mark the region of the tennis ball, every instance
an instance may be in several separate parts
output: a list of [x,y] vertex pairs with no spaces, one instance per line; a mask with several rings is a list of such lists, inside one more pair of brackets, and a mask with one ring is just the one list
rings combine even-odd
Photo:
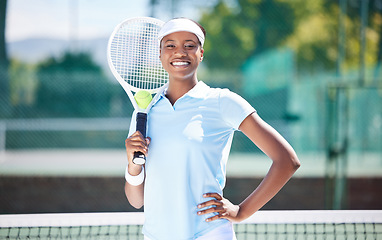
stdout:
[[148,91],[142,90],[135,93],[134,98],[135,99],[137,103],[139,108],[144,109],[146,109],[150,103],[152,99],[152,96]]

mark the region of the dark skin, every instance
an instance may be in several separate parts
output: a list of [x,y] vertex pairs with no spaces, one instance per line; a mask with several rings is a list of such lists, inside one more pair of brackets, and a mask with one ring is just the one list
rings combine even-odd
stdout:
[[[217,193],[203,193],[204,198],[213,198],[196,206],[201,210],[196,213],[202,215],[210,213],[218,213],[213,217],[206,219],[206,221],[214,221],[218,219],[227,219],[232,222],[239,222],[244,220],[257,211],[278,193],[299,167],[300,163],[294,150],[284,138],[270,126],[260,118],[261,117],[255,112],[244,119],[239,128],[246,136],[272,160],[272,164],[267,174],[260,184],[242,203],[235,205]],[[204,51],[199,42],[198,38],[193,33],[185,32],[175,32],[164,37],[161,42],[161,48],[160,57],[163,67],[169,74],[169,85],[166,96],[173,105],[174,103],[197,84],[197,69],[203,58]],[[133,153],[138,150],[147,155],[150,142],[149,138],[144,139],[140,132],[136,132],[126,139],[125,143],[129,165],[128,170],[130,174],[134,176],[139,174],[142,170],[141,166],[136,165],[132,163]],[[133,186],[126,182],[125,187],[125,193],[132,206],[140,209],[143,205],[144,195],[143,193],[144,183],[138,186]]]

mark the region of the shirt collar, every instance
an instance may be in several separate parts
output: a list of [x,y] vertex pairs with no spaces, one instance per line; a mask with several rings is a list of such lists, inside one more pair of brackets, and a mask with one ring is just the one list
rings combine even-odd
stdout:
[[190,90],[184,95],[189,96],[193,98],[203,98],[205,97],[205,93],[208,91],[209,87],[202,81],[198,81],[198,83]]
[[[183,97],[188,96],[192,98],[204,98],[206,93],[210,87],[202,81],[198,81],[196,85],[183,96]],[[167,94],[168,85],[160,94],[160,96],[156,102],[153,105],[161,99],[164,98],[166,98],[166,92]]]

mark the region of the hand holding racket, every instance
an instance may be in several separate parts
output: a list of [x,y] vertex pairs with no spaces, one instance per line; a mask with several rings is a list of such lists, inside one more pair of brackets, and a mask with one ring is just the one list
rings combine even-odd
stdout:
[[[128,19],[117,25],[110,37],[107,50],[107,57],[110,69],[127,94],[134,108],[137,112],[136,125],[136,130],[141,132],[144,138],[146,138],[146,132],[147,114],[153,104],[160,95],[159,92],[163,91],[168,80],[167,72],[162,67],[159,57],[159,50],[158,33],[164,22],[154,18],[144,17]],[[139,165],[143,165],[146,161],[144,153],[136,152],[134,155],[133,162]],[[156,94],[153,99],[152,94]]]

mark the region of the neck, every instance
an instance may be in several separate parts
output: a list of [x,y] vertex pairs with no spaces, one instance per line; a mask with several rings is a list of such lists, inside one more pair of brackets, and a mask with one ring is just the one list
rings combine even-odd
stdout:
[[169,86],[167,90],[166,97],[168,98],[172,105],[174,105],[176,101],[189,91],[196,85],[198,81],[196,77],[193,78],[189,80],[187,80],[171,79],[170,77],[169,82]]

